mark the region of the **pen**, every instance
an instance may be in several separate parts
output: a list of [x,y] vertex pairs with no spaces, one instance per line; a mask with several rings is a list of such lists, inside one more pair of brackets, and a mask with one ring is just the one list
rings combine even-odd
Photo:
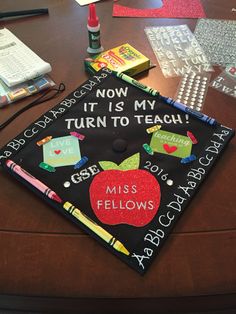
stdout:
[[0,18],[13,17],[17,16],[30,15],[35,15],[48,14],[48,8],[40,8],[38,9],[25,10],[17,11],[12,11],[4,12],[0,12]]
[[129,251],[125,248],[125,246],[108,232],[88,217],[77,208],[74,206],[69,202],[65,202],[63,206],[63,208],[77,219],[96,234],[102,239],[105,241],[115,249],[120,252],[126,255],[130,255]]
[[171,98],[166,97],[161,95],[158,91],[148,86],[142,84],[136,80],[129,76],[123,73],[119,72],[114,72],[116,76],[138,88],[153,96],[157,96],[158,97],[166,103],[188,114],[197,118],[202,121],[211,125],[215,125],[217,123],[215,119],[208,116],[207,115],[190,108],[187,106],[181,103],[175,101]]
[[59,203],[63,202],[62,201],[60,197],[53,191],[43,183],[30,174],[25,170],[21,167],[11,160],[7,160],[6,162],[6,166],[12,171],[36,188],[38,190],[44,194],[49,198]]

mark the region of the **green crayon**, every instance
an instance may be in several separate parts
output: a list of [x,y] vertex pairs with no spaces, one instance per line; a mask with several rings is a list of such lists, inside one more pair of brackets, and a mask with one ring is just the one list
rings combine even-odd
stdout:
[[142,145],[144,146],[143,147],[146,152],[150,155],[154,155],[154,153],[151,147],[146,143]]
[[148,86],[142,84],[136,80],[129,76],[121,72],[116,72],[116,76],[127,82],[140,89],[153,96],[158,96],[160,95],[158,91]]
[[39,167],[49,172],[54,172],[57,170],[52,166],[43,162],[42,161],[39,165]]

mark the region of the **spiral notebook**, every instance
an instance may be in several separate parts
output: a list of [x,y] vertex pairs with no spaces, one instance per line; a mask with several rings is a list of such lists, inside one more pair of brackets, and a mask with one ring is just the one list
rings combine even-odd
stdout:
[[234,135],[234,131],[229,127],[222,125],[218,122],[213,125],[203,121],[197,117],[177,109],[160,98],[142,90],[143,84],[138,88],[117,77],[107,69],[103,69],[70,94],[65,99],[43,115],[2,148],[0,152],[0,161],[3,168],[16,179],[38,195],[44,201],[89,234],[124,262],[141,274],[145,274],[179,218],[216,162]]

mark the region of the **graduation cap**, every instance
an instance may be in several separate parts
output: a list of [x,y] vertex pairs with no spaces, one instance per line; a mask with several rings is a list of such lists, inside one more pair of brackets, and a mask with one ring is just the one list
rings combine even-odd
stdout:
[[167,102],[167,98],[161,96],[154,92],[146,93],[143,85],[134,80],[131,84],[115,75],[109,69],[102,69],[68,96],[61,102],[42,116],[0,150],[0,161],[3,167],[40,196],[53,207],[96,239],[114,254],[140,273],[145,273],[176,223],[219,156],[234,134],[233,130],[212,120],[202,121],[202,114],[197,115],[187,111],[180,110]]

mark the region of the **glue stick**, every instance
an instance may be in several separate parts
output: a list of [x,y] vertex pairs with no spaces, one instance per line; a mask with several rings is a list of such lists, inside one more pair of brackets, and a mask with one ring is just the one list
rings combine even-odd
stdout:
[[92,54],[96,54],[101,52],[104,50],[102,46],[101,47],[100,36],[100,25],[98,17],[97,18],[96,13],[95,4],[90,4],[89,7],[89,13],[87,26],[88,30],[89,40],[89,47],[87,48],[87,52]]

